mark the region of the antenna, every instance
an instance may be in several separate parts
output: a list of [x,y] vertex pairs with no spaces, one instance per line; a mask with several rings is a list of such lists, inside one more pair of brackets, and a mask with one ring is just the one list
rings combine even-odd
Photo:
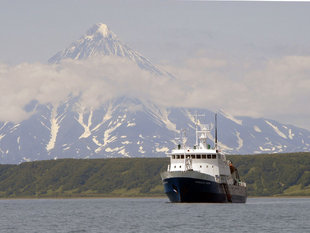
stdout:
[[196,110],[196,112],[195,127],[196,141],[195,146],[198,146],[198,139],[197,135],[198,127],[198,114]]
[[186,139],[187,141],[186,133],[186,129],[181,129],[180,134],[181,134],[180,137],[182,145],[182,148],[185,148],[186,146]]
[[215,148],[217,151],[217,113],[215,113]]
[[203,114],[198,114],[196,110],[195,121],[195,125],[196,137],[196,141],[195,145],[198,146],[198,117],[201,116],[206,116]]

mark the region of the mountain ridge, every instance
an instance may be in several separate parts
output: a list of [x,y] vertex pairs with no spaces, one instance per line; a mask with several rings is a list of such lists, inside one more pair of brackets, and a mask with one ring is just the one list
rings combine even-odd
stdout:
[[[81,105],[79,96],[71,96],[58,105],[33,103],[34,112],[31,117],[17,124],[12,122],[0,122],[0,163],[20,163],[26,161],[67,158],[99,158],[122,157],[164,157],[169,150],[174,148],[178,143],[176,139],[182,129],[187,129],[188,135],[187,147],[194,145],[195,113],[204,114],[205,118],[201,122],[211,125],[211,130],[208,135],[209,144],[213,145],[214,137],[214,113],[207,109],[172,107],[162,106],[145,99],[123,96],[108,100],[95,109],[87,108]],[[282,124],[273,120],[261,118],[257,119],[248,117],[235,117],[223,112],[219,112],[218,136],[219,146],[224,153],[237,154],[272,153],[310,151],[310,131],[286,124]],[[120,42],[114,33],[110,31],[106,25],[97,24],[78,40],[74,42],[67,48],[59,52],[49,60],[51,64],[61,62],[67,59],[78,59],[82,65],[89,58],[96,55],[105,56],[118,56],[136,63],[142,69],[158,76],[158,81],[167,78],[166,72],[158,69],[147,60],[124,44]],[[111,37],[111,42],[105,39]]]

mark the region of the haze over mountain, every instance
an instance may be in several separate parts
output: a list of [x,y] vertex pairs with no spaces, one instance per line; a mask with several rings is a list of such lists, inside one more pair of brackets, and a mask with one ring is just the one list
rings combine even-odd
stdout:
[[[0,123],[0,163],[19,163],[24,161],[63,158],[139,157],[162,157],[179,142],[177,138],[181,129],[186,129],[188,136],[187,146],[194,145],[195,113],[202,114],[206,117],[200,117],[199,123],[210,124],[209,144],[213,145],[214,126],[213,122],[214,113],[207,109],[170,106],[163,97],[168,96],[178,98],[183,101],[182,96],[175,96],[174,87],[166,84],[172,76],[153,65],[150,61],[121,42],[114,33],[110,31],[105,24],[96,24],[83,36],[68,47],[49,59],[50,66],[55,68],[54,76],[61,72],[64,77],[72,75],[85,76],[83,80],[73,79],[77,83],[81,82],[85,89],[78,89],[71,82],[68,88],[71,92],[67,95],[60,94],[59,85],[67,87],[68,83],[61,83],[62,79],[52,78],[52,83],[56,85],[51,95],[60,95],[59,101],[54,103],[33,100],[25,106],[31,116],[18,123],[8,121]],[[308,151],[310,147],[310,132],[306,130],[267,119],[257,119],[246,117],[235,117],[223,112],[219,112],[219,146],[224,152],[236,154],[265,153]],[[156,102],[150,95],[162,100]],[[149,90],[145,88],[148,83],[152,84]],[[93,80],[87,79],[90,74],[94,76]],[[71,67],[70,73],[65,67]],[[88,86],[88,81],[94,85]],[[76,69],[77,74],[71,71]],[[54,88],[47,85],[46,88]],[[97,95],[91,94],[97,91]]]

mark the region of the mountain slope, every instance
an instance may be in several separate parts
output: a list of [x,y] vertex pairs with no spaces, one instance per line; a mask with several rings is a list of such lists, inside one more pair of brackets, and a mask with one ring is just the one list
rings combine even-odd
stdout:
[[[18,163],[24,161],[61,158],[90,158],[123,157],[164,157],[166,152],[180,143],[177,138],[181,129],[186,129],[188,138],[186,145],[190,146],[194,145],[194,131],[195,125],[193,113],[198,112],[206,116],[202,122],[211,125],[208,143],[213,146],[214,134],[213,122],[214,114],[208,110],[198,109],[166,108],[160,108],[149,103],[144,103],[136,99],[130,99],[124,97],[108,102],[99,109],[88,111],[81,109],[77,111],[72,102],[65,103],[66,106],[60,106],[56,109],[50,106],[41,107],[36,114],[28,120],[16,125],[9,123],[1,123],[0,132],[1,163]],[[219,146],[223,152],[233,154],[268,153],[306,151],[310,150],[310,132],[291,126],[281,124],[271,120],[261,119],[242,118],[242,124],[231,119],[220,113],[218,117],[218,128]]]
[[[0,163],[19,163],[24,161],[54,159],[59,158],[92,158],[115,157],[162,157],[179,142],[177,138],[182,128],[187,131],[188,138],[187,146],[194,145],[195,113],[206,115],[201,119],[201,123],[210,124],[209,144],[213,145],[214,137],[214,113],[206,109],[196,109],[176,108],[159,106],[147,100],[124,96],[107,101],[96,109],[89,109],[81,105],[79,97],[69,97],[57,106],[50,104],[42,105],[33,100],[32,107],[37,111],[28,119],[16,124],[12,122],[0,122]],[[282,124],[272,120],[264,119],[255,119],[247,117],[234,117],[222,112],[220,112],[218,124],[219,146],[223,152],[234,154],[272,153],[310,151],[310,132],[290,125]],[[147,60],[124,44],[103,24],[96,24],[86,34],[68,48],[58,53],[50,59],[50,63],[57,63],[67,59],[78,59],[82,62],[94,56],[119,56],[133,61],[142,69],[158,75],[158,81],[166,77],[165,72],[158,69]]]

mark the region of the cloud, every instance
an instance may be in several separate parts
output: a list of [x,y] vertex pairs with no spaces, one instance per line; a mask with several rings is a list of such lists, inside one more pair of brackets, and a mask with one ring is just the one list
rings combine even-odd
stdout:
[[248,62],[240,62],[224,60],[213,60],[210,58],[192,58],[178,67],[166,65],[164,68],[182,80],[181,83],[187,83],[190,91],[184,103],[188,106],[207,108],[214,110],[222,109],[234,115],[257,117],[268,117],[298,125],[310,129],[310,124],[308,121],[310,115],[310,111],[307,106],[310,99],[310,57],[306,56],[286,56],[279,58],[272,58],[259,64],[252,64]]
[[57,105],[65,100],[70,96],[80,96],[79,101],[84,108],[97,108],[110,99],[121,96],[127,96],[151,101],[163,106],[206,108],[215,111],[222,109],[234,115],[258,117],[268,117],[294,123],[294,117],[298,116],[298,124],[310,128],[307,124],[310,115],[310,111],[307,107],[310,99],[310,57],[302,56],[293,56],[271,59],[260,65],[253,64],[203,56],[191,58],[177,65],[161,65],[165,70],[173,74],[177,78],[160,77],[140,69],[137,65],[127,59],[114,56],[110,57],[104,56],[81,61],[68,60],[56,65],[48,65],[37,63],[32,64],[26,63],[15,66],[9,66],[5,64],[0,64],[0,91],[2,95],[0,102],[0,120],[19,122],[32,115],[25,110],[25,106],[34,100],[41,104],[49,104]]
[[[115,56],[100,56],[89,59],[80,61],[68,60],[56,65],[48,65],[37,63],[32,64],[24,63],[16,66],[0,65],[0,79],[1,85],[0,90],[3,97],[0,102],[0,120],[18,122],[24,120],[32,114],[24,110],[31,101],[35,100],[41,104],[50,104],[57,105],[67,100],[68,96],[79,96],[80,105],[84,108],[98,108],[108,100],[121,96],[127,96],[137,98],[144,100],[155,100],[159,103],[166,103],[168,98],[173,96],[169,92],[171,84],[171,78],[165,77],[159,77],[144,70],[141,70],[138,66],[128,59]],[[177,87],[173,87],[174,91],[173,97],[177,95]]]

